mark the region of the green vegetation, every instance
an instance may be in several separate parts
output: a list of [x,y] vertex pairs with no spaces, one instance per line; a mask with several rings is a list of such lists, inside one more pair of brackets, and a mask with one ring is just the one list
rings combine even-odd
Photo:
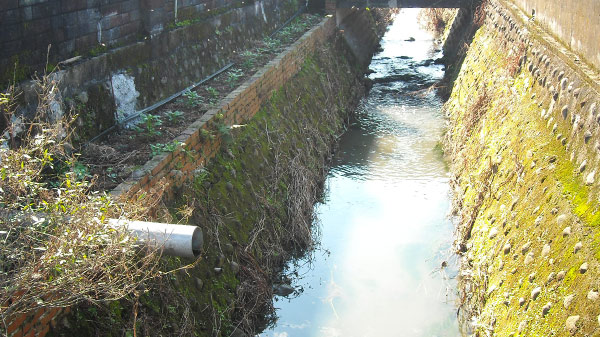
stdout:
[[142,129],[138,127],[138,132],[144,132],[146,135],[151,137],[156,136],[161,134],[161,133],[158,129],[158,127],[162,125],[162,119],[158,116],[150,114],[141,114],[140,116],[143,124],[146,130],[142,130]]
[[207,93],[210,95],[211,99],[217,99],[219,96],[219,91],[216,89],[210,86],[209,85],[206,89]]
[[[124,216],[130,219],[143,219],[161,195],[154,193],[140,197],[131,204],[121,204],[104,193],[90,193],[89,170],[77,160],[71,149],[68,136],[73,120],[61,120],[53,124],[46,122],[50,107],[50,102],[56,89],[55,84],[44,76],[36,83],[40,101],[35,119],[27,122],[27,132],[21,135],[20,144],[12,139],[0,139],[0,209],[0,239],[3,243],[0,247],[0,334],[10,322],[9,317],[16,314],[34,311],[40,308],[63,307],[81,303],[102,303],[130,295],[140,284],[157,275],[158,255],[153,251],[139,252],[139,243],[122,228],[113,228],[107,224],[107,219]],[[10,91],[0,97],[0,112],[10,118],[16,110],[15,93]]]
[[177,149],[185,145],[185,144],[175,140],[170,143],[163,144],[159,143],[155,144],[150,144],[151,152],[152,157],[159,155],[165,152],[173,152]]
[[174,111],[166,111],[165,114],[166,115],[169,122],[174,123],[181,119],[182,118],[184,114],[182,111],[176,110]]
[[240,78],[243,76],[243,70],[242,70],[238,68],[231,68],[227,73],[226,82],[229,86],[231,88],[235,87]]
[[204,104],[204,98],[195,91],[188,90],[183,93],[185,103],[190,107],[197,107],[203,104]]

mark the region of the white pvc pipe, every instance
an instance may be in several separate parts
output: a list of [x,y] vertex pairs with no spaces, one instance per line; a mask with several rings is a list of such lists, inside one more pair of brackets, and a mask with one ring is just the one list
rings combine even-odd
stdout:
[[203,245],[203,233],[199,226],[158,223],[139,221],[109,219],[109,224],[116,227],[124,227],[140,240],[151,247],[163,249],[163,254],[189,258],[196,258],[200,255]]

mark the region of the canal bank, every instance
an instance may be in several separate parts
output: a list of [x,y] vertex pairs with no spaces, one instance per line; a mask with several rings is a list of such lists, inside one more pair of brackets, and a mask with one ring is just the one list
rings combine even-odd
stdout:
[[597,175],[599,142],[598,125],[598,85],[582,61],[537,25],[529,13],[522,13],[508,1],[489,1],[485,20],[474,36],[447,104],[449,126],[445,151],[450,161],[455,199],[454,211],[460,218],[456,248],[461,253],[461,268],[459,278],[460,315],[466,333],[478,336],[596,336],[600,332],[598,303],[599,277],[598,253],[600,214],[598,198],[600,191]]
[[[364,69],[357,64],[344,39],[336,30],[330,19],[325,19],[318,29],[314,29],[258,73],[245,85],[232,93],[232,99],[227,98],[222,108],[208,113],[186,137],[196,137],[182,149],[158,159],[148,174],[129,186],[140,190],[162,186],[166,179],[170,184],[165,201],[167,212],[157,212],[159,219],[197,224],[204,230],[205,250],[197,262],[168,258],[163,259],[163,276],[149,282],[128,298],[105,305],[84,305],[75,307],[68,316],[55,322],[50,335],[92,335],[97,332],[107,335],[165,335],[238,336],[251,335],[274,320],[272,301],[273,284],[281,283],[278,276],[284,262],[294,256],[299,256],[313,245],[312,210],[314,203],[322,197],[323,181],[333,146],[360,97],[364,95]],[[364,10],[361,14],[369,25],[362,38],[378,39],[376,19]],[[255,108],[258,103],[259,108],[249,116],[244,113]],[[127,189],[121,188],[118,194],[127,195]],[[365,45],[377,45],[372,41],[365,41]]]
[[447,169],[441,155],[439,144],[444,132],[445,119],[442,110],[442,101],[432,87],[444,76],[444,67],[433,61],[442,57],[441,46],[432,33],[424,30],[418,19],[419,9],[401,9],[381,41],[381,51],[374,55],[369,67],[372,88],[362,100],[347,130],[341,138],[326,181],[326,196],[315,208],[319,233],[319,246],[312,254],[289,265],[288,269],[294,293],[286,298],[281,296],[275,304],[279,319],[274,327],[262,333],[262,337],[363,336],[458,337],[459,332],[455,314],[456,264],[452,251],[453,224],[447,216],[450,205],[450,189]]

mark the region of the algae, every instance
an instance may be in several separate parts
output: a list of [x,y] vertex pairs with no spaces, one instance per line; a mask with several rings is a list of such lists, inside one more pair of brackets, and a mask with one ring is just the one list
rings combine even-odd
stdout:
[[[313,204],[322,198],[324,178],[335,142],[358,99],[363,95],[362,73],[353,65],[354,60],[342,38],[337,36],[306,59],[300,72],[273,94],[271,98],[253,118],[243,125],[227,129],[231,141],[222,143],[218,154],[206,167],[197,169],[193,180],[175,190],[175,196],[167,205],[167,212],[158,215],[166,220],[193,223],[202,227],[205,237],[205,250],[198,262],[184,261],[174,258],[162,258],[162,276],[149,282],[128,298],[107,304],[77,306],[50,336],[91,335],[101,331],[103,335],[173,335],[228,336],[234,333],[252,334],[274,322],[272,283],[286,280],[281,272],[286,261],[304,254],[313,246],[318,229],[313,228]],[[225,121],[217,121],[202,135],[207,138],[217,132],[224,132]]]
[[[570,153],[588,153],[583,142],[568,136],[573,134],[571,123],[558,116],[561,111],[556,111],[556,126],[545,117],[542,111],[549,111],[553,99],[528,69],[524,69],[520,52],[526,52],[526,58],[532,59],[532,51],[513,43],[506,43],[504,35],[499,33],[489,20],[476,33],[453,88],[447,107],[450,125],[444,150],[450,160],[455,194],[455,212],[460,215],[458,246],[463,248],[460,287],[460,309],[466,330],[480,336],[571,336],[564,324],[569,316],[581,315],[577,333],[592,335],[598,332],[597,318],[600,311],[593,301],[586,298],[589,291],[598,288],[598,185],[584,183],[577,157]],[[576,294],[577,299],[567,306],[562,303],[568,294]],[[582,249],[576,252],[573,248],[577,242],[582,242]],[[586,261],[591,267],[581,272],[580,267]],[[566,235],[565,227],[573,228]],[[574,114],[581,113],[576,106]],[[539,295],[533,295],[540,287]]]

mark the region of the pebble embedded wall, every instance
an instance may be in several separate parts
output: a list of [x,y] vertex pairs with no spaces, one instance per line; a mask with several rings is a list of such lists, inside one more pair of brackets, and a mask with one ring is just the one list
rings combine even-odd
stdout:
[[517,4],[527,14],[561,39],[570,48],[576,52],[580,53],[590,63],[594,65],[596,69],[600,69],[600,45],[598,37],[598,32],[600,32],[600,1],[594,0],[510,0]]
[[457,247],[461,251],[460,292],[460,313],[463,323],[470,324],[474,334],[490,334],[501,336],[593,336],[600,332],[598,299],[600,218],[598,167],[600,163],[600,94],[597,81],[587,76],[585,69],[571,61],[574,57],[549,35],[531,25],[517,9],[498,1],[490,1],[486,22],[474,37],[447,105],[450,123],[446,151],[451,152],[455,209],[459,216]]

